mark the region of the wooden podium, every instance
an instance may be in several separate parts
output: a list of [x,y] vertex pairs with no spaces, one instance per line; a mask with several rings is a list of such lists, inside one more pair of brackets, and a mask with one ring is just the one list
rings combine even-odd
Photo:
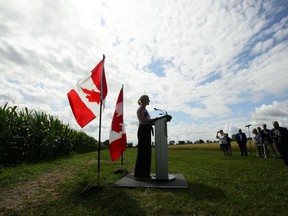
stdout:
[[169,115],[164,115],[153,120],[153,124],[155,128],[155,157],[156,167],[155,165],[156,170],[156,174],[152,176],[152,180],[170,181],[175,179],[175,175],[168,174],[168,149],[167,136],[168,138],[167,129],[167,122],[171,120],[173,118]]

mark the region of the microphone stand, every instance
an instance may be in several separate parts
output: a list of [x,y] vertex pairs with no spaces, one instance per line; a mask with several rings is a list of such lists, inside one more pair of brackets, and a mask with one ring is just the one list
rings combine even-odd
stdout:
[[162,110],[160,109],[154,108],[155,111],[160,111],[159,115],[167,116],[166,117],[167,121],[169,122],[172,118],[173,117],[169,115],[166,110]]
[[252,166],[254,164],[253,160],[252,149],[251,144],[251,140],[252,138],[250,136],[250,131],[249,126],[250,128],[251,124],[244,126],[248,128],[248,132],[249,140],[250,148],[251,162]]
[[156,111],[160,111],[160,115],[168,115],[167,111],[155,108],[153,109]]

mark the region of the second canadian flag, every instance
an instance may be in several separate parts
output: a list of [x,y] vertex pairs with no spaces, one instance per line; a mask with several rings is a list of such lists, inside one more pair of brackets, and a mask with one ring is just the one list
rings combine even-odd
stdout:
[[111,125],[111,129],[109,139],[110,156],[112,161],[113,161],[117,160],[126,149],[126,145],[127,141],[126,134],[123,117],[123,87],[122,85],[117,101],[116,106]]

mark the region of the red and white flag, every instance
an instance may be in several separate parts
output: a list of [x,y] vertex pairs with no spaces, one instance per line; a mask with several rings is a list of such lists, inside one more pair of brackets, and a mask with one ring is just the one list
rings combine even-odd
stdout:
[[100,113],[100,103],[105,104],[105,99],[108,91],[105,74],[104,68],[104,64],[105,56],[103,58],[96,66],[91,72],[91,74],[87,74],[85,77],[78,81],[74,89],[73,89],[67,94],[71,108],[77,122],[82,128],[88,124],[91,121],[97,117]]
[[122,152],[126,150],[126,143],[127,141],[126,134],[123,117],[123,87],[122,87],[119,94],[117,101],[115,110],[112,121],[110,134],[109,138],[110,156],[112,161],[116,160],[121,156]]

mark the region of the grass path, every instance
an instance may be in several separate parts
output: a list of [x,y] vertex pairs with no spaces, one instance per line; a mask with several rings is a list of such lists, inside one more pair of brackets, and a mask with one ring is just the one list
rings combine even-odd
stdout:
[[0,214],[11,210],[15,211],[22,210],[28,206],[31,207],[35,206],[58,199],[61,195],[57,190],[56,185],[68,180],[69,176],[73,175],[73,169],[69,168],[70,169],[57,169],[51,172],[45,172],[41,174],[35,179],[23,182],[17,184],[12,187],[4,188],[0,189]]

